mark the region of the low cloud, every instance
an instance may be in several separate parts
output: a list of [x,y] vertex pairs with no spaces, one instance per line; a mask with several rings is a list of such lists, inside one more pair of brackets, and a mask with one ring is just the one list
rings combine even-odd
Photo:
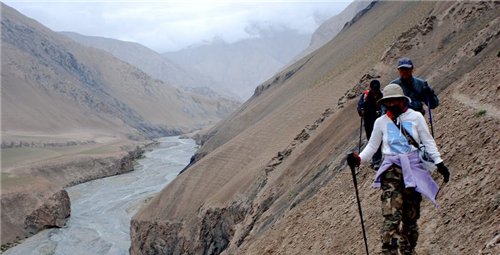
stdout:
[[36,20],[55,31],[71,31],[86,35],[99,36],[129,41],[138,42],[161,53],[178,50],[205,41],[210,41],[214,38],[219,38],[227,42],[233,42],[247,38],[259,36],[262,30],[292,29],[305,34],[311,33],[326,19],[338,13],[348,5],[349,1],[325,1],[313,2],[281,1],[234,1],[151,1],[121,2],[108,0],[108,1],[73,2],[47,1],[40,2],[4,1],[9,5],[26,15]]

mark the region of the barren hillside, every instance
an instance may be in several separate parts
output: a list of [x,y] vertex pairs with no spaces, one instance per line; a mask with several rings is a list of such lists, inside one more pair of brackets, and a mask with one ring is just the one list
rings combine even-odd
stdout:
[[194,93],[182,91],[158,80],[154,80],[143,72],[103,51],[81,45],[48,29],[34,20],[28,18],[1,2],[1,134],[2,138],[1,201],[2,244],[27,236],[44,228],[55,226],[61,227],[69,215],[69,201],[63,188],[78,183],[133,170],[132,162],[140,153],[136,146],[143,145],[153,138],[196,130],[213,124],[230,113],[239,104],[231,100],[205,97]]
[[[93,36],[87,36],[72,32],[62,32],[60,33],[84,45],[101,49],[124,61],[137,67],[153,78],[161,80],[182,90],[189,89],[195,92],[199,92],[203,95],[210,96],[211,94],[213,98],[223,97],[217,92],[217,85],[214,81],[200,73],[196,73],[193,69],[188,72],[165,57],[158,53],[140,44],[113,39]],[[225,94],[230,94],[228,90]]]
[[138,69],[113,57],[108,53],[78,44],[67,38],[51,31],[35,21],[28,19],[6,5],[2,5],[2,133],[15,132],[63,133],[78,130],[97,130],[115,134],[153,136],[178,133],[202,127],[227,115],[236,104],[228,100],[220,101],[181,91],[169,85],[153,79]]
[[[195,163],[168,186],[132,219],[132,254],[363,254],[364,249],[350,173],[345,163],[345,154],[356,147],[360,122],[355,109],[357,96],[371,78],[378,77],[384,85],[396,77],[395,63],[400,56],[410,56],[416,65],[416,75],[426,78],[439,94],[442,104],[433,112],[437,143],[452,173],[452,181],[443,187],[438,199],[441,207],[436,209],[427,201],[422,206],[421,235],[417,250],[418,254],[498,254],[500,250],[499,215],[500,181],[496,173],[499,168],[499,109],[500,95],[499,58],[500,4],[496,2],[378,2],[366,13],[327,44],[261,85],[251,99],[209,133]],[[380,192],[371,188],[373,173],[368,167],[362,167],[358,177],[371,254],[380,251],[378,232],[381,221],[379,199]]]

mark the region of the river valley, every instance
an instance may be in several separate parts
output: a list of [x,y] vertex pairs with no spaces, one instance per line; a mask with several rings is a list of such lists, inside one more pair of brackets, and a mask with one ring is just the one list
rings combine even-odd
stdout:
[[179,172],[189,163],[190,157],[196,152],[196,145],[193,140],[180,139],[176,137],[166,137],[159,140],[159,146],[145,153],[145,157],[137,161],[133,171],[125,174],[96,180],[71,187],[67,189],[71,202],[71,216],[65,227],[58,229],[51,229],[45,230],[25,240],[20,244],[8,250],[3,254],[10,255],[42,254],[67,255],[76,255],[127,254],[130,246],[130,219],[138,209],[176,177]]

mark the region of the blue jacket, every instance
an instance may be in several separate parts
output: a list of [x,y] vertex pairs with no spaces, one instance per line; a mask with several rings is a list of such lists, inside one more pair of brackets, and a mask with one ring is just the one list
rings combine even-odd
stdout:
[[430,87],[426,81],[416,77],[412,77],[411,82],[403,81],[399,78],[390,82],[397,84],[401,86],[404,94],[410,98],[412,102],[410,103],[409,107],[414,110],[424,113],[423,104],[424,103],[432,109],[436,108],[439,104],[439,99],[434,92]]

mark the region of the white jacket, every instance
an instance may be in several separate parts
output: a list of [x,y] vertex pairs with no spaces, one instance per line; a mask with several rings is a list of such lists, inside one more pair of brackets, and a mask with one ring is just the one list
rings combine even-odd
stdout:
[[[370,139],[367,145],[360,154],[361,161],[369,161],[375,153],[382,142],[382,153],[385,155],[394,155],[411,152],[417,150],[414,146],[410,145],[403,133],[398,128],[390,118],[385,114],[377,119],[374,124],[374,128]],[[411,109],[409,109],[399,116],[396,121],[400,124],[400,127],[404,127],[409,135],[413,137],[417,143],[422,143],[429,154],[437,164],[443,161],[437,148],[435,141],[430,133],[426,122],[422,114]]]

